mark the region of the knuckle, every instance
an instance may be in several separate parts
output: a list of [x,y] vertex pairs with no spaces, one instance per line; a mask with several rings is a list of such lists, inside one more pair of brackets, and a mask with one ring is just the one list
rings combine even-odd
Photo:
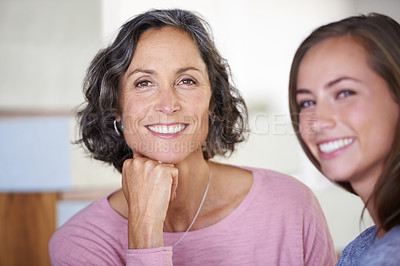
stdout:
[[133,160],[133,167],[136,168],[140,168],[144,163],[145,162],[143,158],[137,158]]
[[147,168],[153,168],[154,166],[154,162],[151,160],[146,160],[144,163],[144,167]]
[[125,172],[129,167],[132,163],[132,159],[126,159],[123,163],[122,168],[122,172]]

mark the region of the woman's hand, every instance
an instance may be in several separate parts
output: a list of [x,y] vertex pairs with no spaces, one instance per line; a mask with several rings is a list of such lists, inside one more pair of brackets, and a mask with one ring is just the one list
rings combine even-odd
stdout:
[[122,170],[122,187],[128,206],[129,213],[128,216],[128,248],[132,249],[147,248],[151,248],[163,246],[163,227],[169,203],[175,198],[178,181],[178,169],[169,163],[165,165],[139,155],[135,154],[134,158],[125,160]]

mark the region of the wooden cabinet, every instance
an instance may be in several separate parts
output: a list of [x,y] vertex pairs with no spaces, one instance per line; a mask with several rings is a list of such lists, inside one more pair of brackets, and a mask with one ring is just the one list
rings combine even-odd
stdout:
[[0,265],[9,266],[20,266],[27,265],[32,266],[39,265],[41,266],[50,265],[48,253],[48,242],[56,227],[56,209],[57,193],[0,193]]

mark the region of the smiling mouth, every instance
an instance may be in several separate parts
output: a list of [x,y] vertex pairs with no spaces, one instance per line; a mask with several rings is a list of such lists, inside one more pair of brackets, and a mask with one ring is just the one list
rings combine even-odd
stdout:
[[172,125],[147,125],[146,128],[147,128],[152,132],[160,134],[175,134],[180,132],[184,130],[188,125],[186,124],[174,124]]
[[350,145],[354,142],[354,138],[340,138],[342,139],[337,139],[332,141],[326,142],[323,143],[318,145],[320,152],[325,153],[331,153],[335,151],[343,148]]

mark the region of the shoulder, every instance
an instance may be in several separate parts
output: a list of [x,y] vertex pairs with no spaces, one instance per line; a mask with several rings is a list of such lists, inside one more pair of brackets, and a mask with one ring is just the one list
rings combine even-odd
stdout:
[[300,188],[308,190],[308,188],[302,183],[298,180],[293,177],[283,173],[272,170],[261,168],[254,168],[248,167],[244,169],[246,169],[252,172],[254,177],[254,178],[258,178],[262,180],[264,183],[268,183],[270,185],[277,186],[279,187],[287,185],[291,188]]
[[282,173],[265,169],[255,168],[247,168],[253,172],[254,179],[254,183],[250,193],[256,194],[254,204],[256,206],[263,205],[259,208],[263,208],[274,217],[280,217],[286,225],[290,224],[295,227],[299,227],[299,229],[307,231],[323,231],[323,234],[328,234],[326,221],[321,207],[317,199],[310,188],[295,178]]
[[247,167],[219,164],[214,163],[217,176],[222,176],[223,178],[219,179],[219,188],[231,191],[234,195],[245,193],[247,198],[253,199],[257,201],[266,202],[272,202],[281,206],[286,205],[292,206],[297,205],[303,205],[312,203],[316,200],[311,190],[305,185],[294,177],[275,171],[261,168]]
[[123,218],[117,216],[118,214],[113,211],[106,198],[104,198],[93,203],[78,213],[63,225],[56,230],[49,242],[49,252],[52,263],[56,264],[69,263],[75,264],[80,263],[86,263],[90,261],[101,263],[111,263],[112,256],[102,256],[102,254],[116,253],[115,247],[121,246],[121,241],[120,236],[125,235],[126,228],[124,226]]
[[360,265],[399,265],[400,261],[400,226],[396,226],[388,232],[380,239],[375,239],[374,243],[368,249],[365,254],[360,261]]
[[280,217],[284,220],[296,223],[300,221],[306,225],[324,223],[324,216],[318,201],[311,190],[304,184],[295,178],[285,174],[271,170],[259,168],[249,168],[243,168],[253,173],[253,183],[246,198],[250,202],[251,209],[255,210],[256,209],[261,213],[267,213],[272,217]]
[[252,188],[257,196],[256,200],[252,206],[259,206],[258,211],[266,213],[269,220],[273,220],[273,227],[275,231],[290,232],[290,235],[285,236],[290,245],[301,247],[302,256],[306,265],[332,265],[335,260],[333,244],[322,209],[312,191],[305,185],[295,178],[282,173],[265,169],[255,168],[247,168],[253,172],[254,179],[254,183]]
[[264,192],[264,195],[267,191],[271,197],[280,198],[284,197],[286,202],[293,203],[293,201],[304,200],[303,203],[305,202],[314,201],[315,198],[313,192],[304,184],[300,181],[293,177],[282,173],[271,170],[260,168],[246,168],[253,173],[254,180],[254,184],[257,190]]
[[375,235],[376,229],[375,231],[375,226],[371,226],[365,230],[346,246],[342,252],[340,257],[339,260],[338,265],[355,265],[362,255],[371,245],[373,241]]

